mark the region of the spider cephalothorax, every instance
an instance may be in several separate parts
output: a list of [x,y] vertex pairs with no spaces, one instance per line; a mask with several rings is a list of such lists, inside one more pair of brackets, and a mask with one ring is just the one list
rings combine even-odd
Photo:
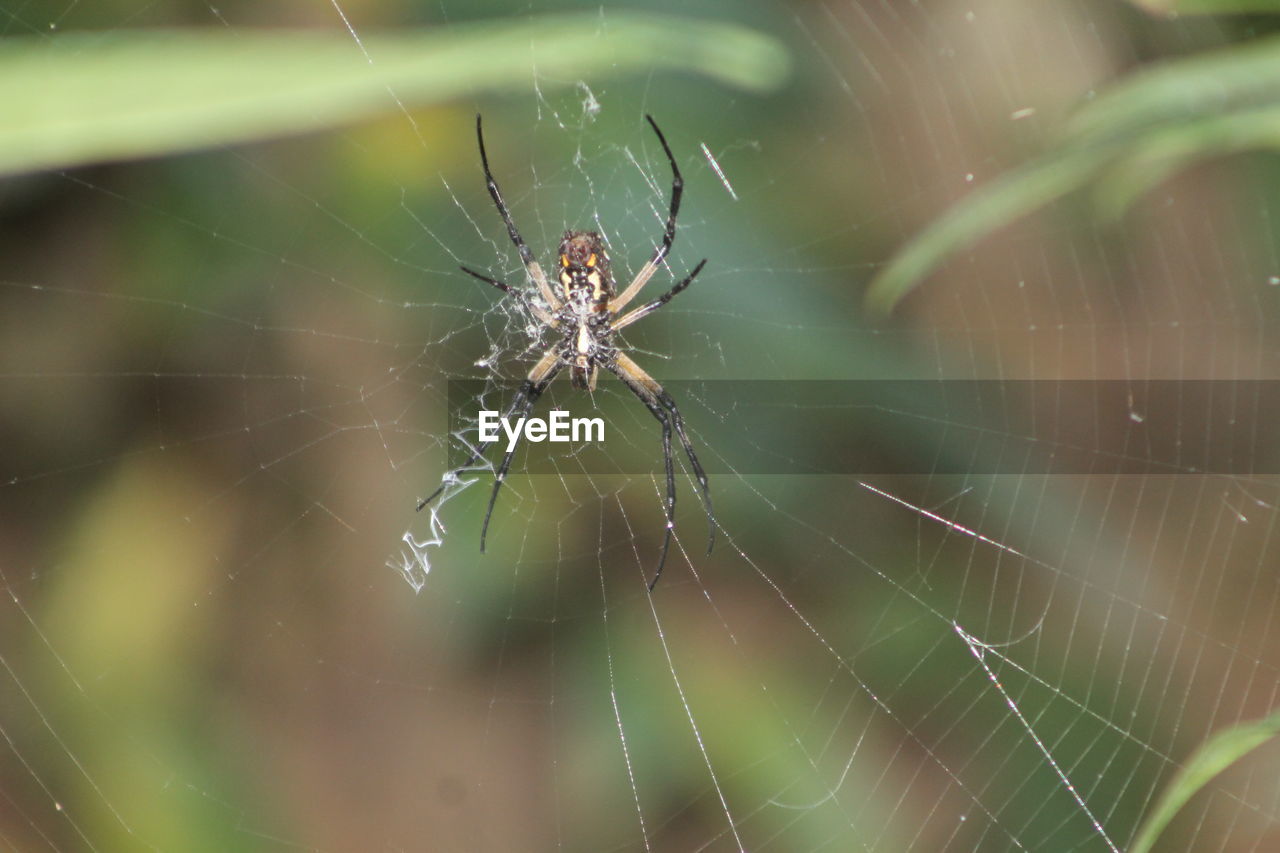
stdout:
[[594,231],[566,231],[559,248],[560,280],[565,302],[576,305],[589,305],[591,311],[600,312],[608,311],[608,302],[614,295],[609,259],[600,235]]
[[[700,486],[710,529],[708,554],[714,543],[715,522],[710,501],[708,480],[694,452],[676,404],[664,388],[610,341],[617,332],[661,307],[690,284],[706,263],[705,259],[661,297],[619,316],[619,312],[636,296],[666,258],[674,239],[676,222],[684,183],[671,150],[652,116],[646,116],[664,150],[673,173],[671,201],[663,238],[651,257],[621,294],[615,295],[609,259],[599,232],[566,230],[558,255],[560,294],[556,292],[519,233],[489,168],[480,121],[477,115],[477,138],[487,186],[527,271],[547,307],[542,307],[508,284],[463,267],[463,271],[517,298],[544,325],[561,335],[533,367],[504,417],[508,418],[519,409],[519,419],[527,417],[533,405],[560,370],[568,367],[574,388],[594,390],[600,367],[616,375],[645,405],[662,426],[666,484],[666,531],[659,563],[649,588],[655,585],[665,564],[672,536],[676,495],[670,436],[674,428]],[[514,445],[510,446],[498,469],[481,531],[481,552],[498,493],[514,456]],[[468,460],[446,478],[446,482],[477,461],[493,442],[481,442]],[[418,505],[419,511],[443,491],[443,485]]]

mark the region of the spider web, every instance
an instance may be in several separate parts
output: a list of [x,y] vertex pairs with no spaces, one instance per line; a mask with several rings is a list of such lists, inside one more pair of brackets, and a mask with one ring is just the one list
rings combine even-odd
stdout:
[[[1239,34],[1213,21],[1154,22],[1115,4],[895,4],[837,0],[731,12],[786,41],[799,64],[788,90],[765,99],[661,74],[630,81],[531,80],[511,97],[414,112],[389,91],[390,119],[318,137],[4,181],[0,186],[0,284],[7,475],[0,570],[7,594],[0,626],[0,846],[12,849],[1124,850],[1163,789],[1212,732],[1269,714],[1277,705],[1276,479],[1269,475],[1116,472],[1115,455],[1157,461],[1135,429],[1202,447],[1214,439],[1192,413],[1135,406],[1116,424],[1089,408],[1058,411],[1048,431],[986,414],[986,434],[1046,451],[1073,441],[1097,469],[1055,476],[977,460],[961,475],[907,443],[914,474],[860,475],[835,454],[801,464],[807,445],[864,441],[857,407],[783,393],[820,380],[1118,380],[1140,393],[1148,380],[1268,380],[1276,370],[1272,163],[1250,157],[1198,169],[1157,188],[1120,226],[1104,226],[1069,200],[955,258],[885,325],[862,320],[861,293],[890,252],[949,205],[1038,150],[1063,114],[1125,70],[1154,58],[1207,49]],[[429,511],[415,512],[475,433],[448,418],[451,387],[478,387],[465,409],[503,408],[550,339],[518,304],[458,271],[459,264],[523,285],[525,273],[483,186],[472,129],[483,110],[490,161],[525,239],[546,268],[565,227],[602,231],[621,284],[650,256],[667,212],[670,170],[642,115],[661,123],[687,180],[673,255],[640,298],[657,296],[705,256],[709,265],[688,291],[625,334],[628,353],[675,394],[712,482],[720,539],[709,557],[695,483],[681,470],[675,540],[660,585],[647,594],[664,528],[659,427],[637,399],[607,377],[593,395],[573,394],[563,378],[538,406],[606,417],[602,448],[523,446],[497,504],[483,556],[478,539],[492,474],[464,474]],[[270,13],[248,3],[161,5],[128,2],[0,4],[3,34],[184,24],[237,28],[298,23],[340,29],[364,52],[363,33],[403,25],[451,26],[474,13],[455,1],[405,8],[345,1]],[[1161,850],[1269,850],[1280,840],[1277,749],[1269,744],[1220,775],[1175,818]],[[1256,396],[1224,402],[1227,417],[1267,428]]]

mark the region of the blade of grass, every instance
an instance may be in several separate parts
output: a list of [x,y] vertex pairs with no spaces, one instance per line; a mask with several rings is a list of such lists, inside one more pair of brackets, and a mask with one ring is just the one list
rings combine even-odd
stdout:
[[1140,829],[1127,853],[1148,853],[1160,834],[1189,799],[1219,773],[1249,752],[1280,734],[1280,711],[1258,721],[1238,725],[1216,733],[1201,746],[1175,776]]
[[1046,204],[1077,188],[1101,170],[1112,156],[1108,149],[1089,147],[1081,149],[1062,150],[1013,171],[976,190],[913,238],[874,279],[865,297],[868,311],[881,316],[887,315],[901,298],[912,289],[950,253],[1021,216]]
[[1180,125],[1168,126],[1143,138],[1099,179],[1092,190],[1095,207],[1104,220],[1117,220],[1140,197],[1172,174],[1200,160],[1250,150],[1280,147],[1280,107],[1270,107],[1243,113],[1209,118]]
[[974,192],[909,241],[873,280],[865,300],[869,311],[885,315],[950,253],[1101,176],[1121,179],[1115,188],[1101,187],[1097,196],[1105,216],[1117,217],[1138,193],[1192,161],[1216,154],[1280,146],[1277,119],[1280,114],[1280,39],[1273,37],[1144,70],[1111,88],[1076,112],[1059,144],[1047,154]]
[[778,86],[788,72],[789,56],[774,38],[733,24],[635,14],[611,15],[607,27],[594,17],[545,16],[412,33],[370,34],[361,39],[366,56],[346,33],[306,31],[154,31],[0,39],[0,174],[72,166],[96,161],[150,156],[318,130],[399,109],[396,98],[411,108],[481,91],[526,88],[534,78],[542,85],[570,84],[585,77],[665,70],[693,72],[753,92]]
[[1069,122],[1064,144],[1131,139],[1163,126],[1174,125],[1193,120],[1280,105],[1280,38],[1270,37],[1159,65],[1140,71],[1116,83],[1092,101],[1082,105]]
[[1131,0],[1133,4],[1151,13],[1169,16],[1200,14],[1224,14],[1269,13],[1280,12],[1280,0]]

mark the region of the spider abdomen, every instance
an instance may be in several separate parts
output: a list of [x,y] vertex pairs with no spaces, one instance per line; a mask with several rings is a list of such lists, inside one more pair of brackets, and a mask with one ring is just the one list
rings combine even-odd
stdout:
[[570,376],[573,387],[580,390],[594,390],[598,371],[601,365],[607,366],[613,349],[607,342],[609,332],[607,314],[579,315],[575,316],[560,346],[559,356],[562,362],[570,368]]

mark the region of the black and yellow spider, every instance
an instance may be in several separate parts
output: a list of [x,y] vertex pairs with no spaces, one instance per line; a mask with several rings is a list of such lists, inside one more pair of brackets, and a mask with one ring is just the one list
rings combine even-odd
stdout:
[[[614,334],[660,308],[689,285],[705,265],[705,259],[661,297],[619,316],[661,265],[672,246],[684,182],[667,141],[651,116],[645,115],[666,154],[673,173],[671,200],[664,235],[651,258],[620,294],[615,294],[609,259],[599,232],[567,230],[560,244],[558,257],[560,293],[555,291],[517,229],[489,168],[479,114],[476,131],[486,184],[525,267],[547,307],[534,303],[520,290],[463,266],[462,270],[516,298],[540,322],[560,335],[533,367],[504,416],[526,418],[538,398],[562,369],[569,368],[573,388],[594,390],[601,366],[616,375],[646,406],[661,425],[666,477],[666,530],[659,562],[649,589],[657,583],[666,560],[673,532],[676,491],[671,445],[673,427],[682,444],[698,482],[710,527],[708,553],[713,548],[716,522],[712,511],[707,477],[696,456],[675,402],[663,388],[612,342]],[[514,444],[507,450],[497,471],[481,532],[481,553],[498,493],[509,469],[515,449]],[[493,442],[481,442],[467,461],[445,478],[446,484],[477,461]],[[444,490],[444,484],[417,506],[420,511]]]

